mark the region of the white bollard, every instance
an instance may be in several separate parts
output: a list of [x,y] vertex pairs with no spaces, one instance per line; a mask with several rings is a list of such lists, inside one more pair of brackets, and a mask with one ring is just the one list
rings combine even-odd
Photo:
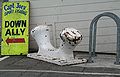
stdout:
[[75,64],[87,62],[87,60],[85,59],[74,59],[73,51],[76,46],[81,42],[82,38],[82,34],[77,30],[73,28],[66,28],[60,32],[60,36],[61,40],[60,47],[58,49],[53,47],[51,43],[50,42],[49,26],[44,25],[40,25],[38,26],[33,29],[32,28],[31,34],[32,36],[36,41],[38,45],[39,49],[38,53],[33,53],[26,55],[29,57],[37,59],[42,60],[53,63],[60,65],[64,65]]
[[63,28],[65,29],[61,31],[60,34],[61,41],[60,46],[58,50],[58,51],[61,55],[61,57],[60,58],[65,60],[69,60],[74,59],[73,51],[76,46],[81,42],[82,38],[83,38],[81,33],[77,30],[73,28]]
[[36,41],[39,48],[39,50],[37,54],[40,55],[52,56],[50,52],[51,51],[55,51],[56,49],[51,45],[50,41],[49,30],[50,30],[48,26],[44,25],[39,25],[41,26],[38,26],[33,29],[32,28],[31,34],[32,36]]

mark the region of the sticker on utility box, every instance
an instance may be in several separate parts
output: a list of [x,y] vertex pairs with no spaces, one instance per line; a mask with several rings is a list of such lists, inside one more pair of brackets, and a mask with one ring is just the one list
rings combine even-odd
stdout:
[[1,50],[1,55],[26,55],[28,54],[29,38],[29,2],[25,1],[21,1],[19,2],[3,2],[2,7],[2,35]]

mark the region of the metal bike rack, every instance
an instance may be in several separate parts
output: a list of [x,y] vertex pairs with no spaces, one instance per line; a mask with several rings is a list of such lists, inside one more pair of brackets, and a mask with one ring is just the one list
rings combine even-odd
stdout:
[[98,21],[101,17],[106,16],[111,18],[116,22],[117,28],[117,41],[116,54],[116,60],[114,64],[120,64],[120,18],[116,15],[114,13],[107,12],[100,14],[95,17],[92,21],[90,25],[90,29],[89,40],[89,58],[88,62],[92,63],[93,62],[95,61],[93,60],[96,54],[95,55],[96,45],[96,38],[97,24]]

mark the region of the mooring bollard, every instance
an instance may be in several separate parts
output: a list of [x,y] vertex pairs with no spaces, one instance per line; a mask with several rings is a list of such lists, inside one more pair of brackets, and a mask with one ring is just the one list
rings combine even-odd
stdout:
[[75,59],[73,53],[74,48],[81,42],[82,38],[82,34],[80,33],[81,32],[73,28],[65,28],[60,32],[60,36],[61,40],[59,41],[61,41],[60,46],[58,49],[53,47],[51,43],[50,43],[49,26],[45,25],[40,25],[38,26],[33,29],[32,28],[31,34],[32,36],[36,41],[38,45],[39,49],[38,53],[33,53],[26,55],[29,57],[45,61],[53,63],[60,65],[66,65],[75,64],[87,62],[87,60],[85,59]]

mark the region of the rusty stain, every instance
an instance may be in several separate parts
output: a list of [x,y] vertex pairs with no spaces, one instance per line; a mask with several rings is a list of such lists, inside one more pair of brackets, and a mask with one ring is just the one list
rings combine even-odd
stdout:
[[74,34],[77,34],[73,31],[70,31]]

